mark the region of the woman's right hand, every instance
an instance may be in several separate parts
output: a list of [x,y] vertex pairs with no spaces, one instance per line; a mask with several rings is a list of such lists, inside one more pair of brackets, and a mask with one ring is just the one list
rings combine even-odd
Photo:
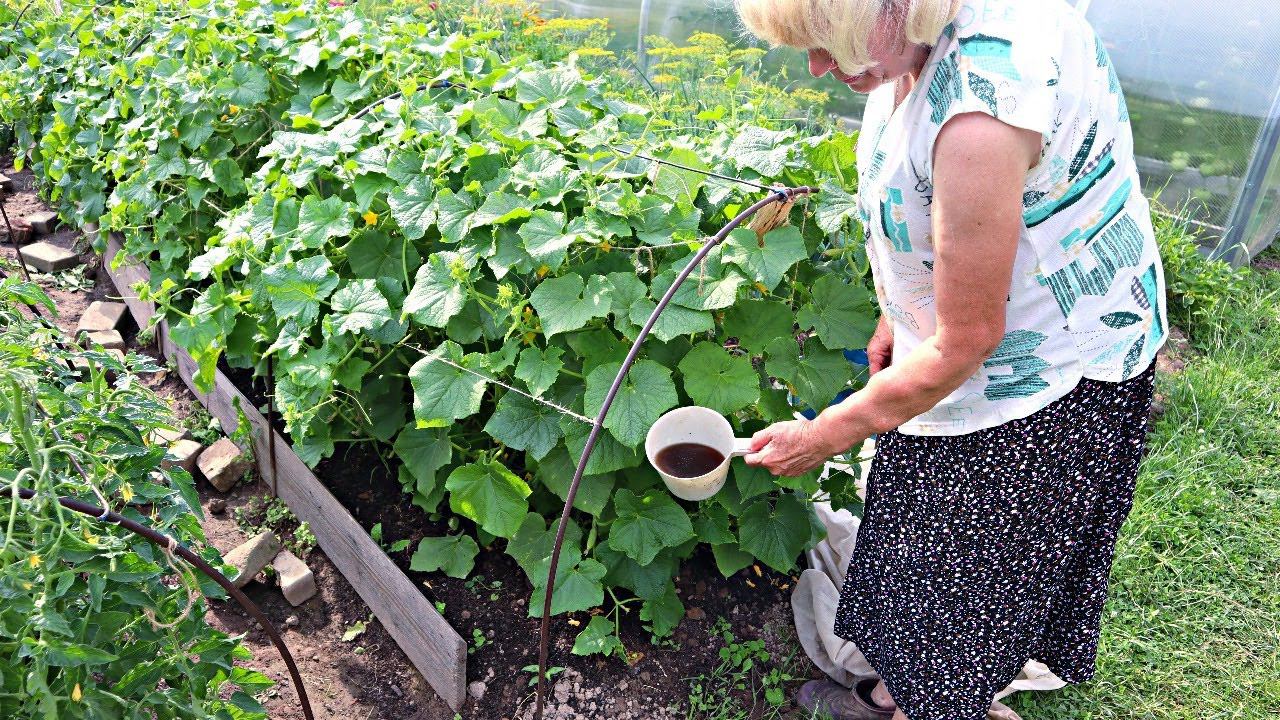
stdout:
[[874,375],[892,363],[893,337],[892,324],[887,315],[882,314],[873,335],[869,341],[866,350],[869,362],[870,375]]

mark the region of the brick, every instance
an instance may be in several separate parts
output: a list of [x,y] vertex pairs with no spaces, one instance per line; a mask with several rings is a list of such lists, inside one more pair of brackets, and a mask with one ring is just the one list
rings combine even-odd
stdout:
[[186,428],[181,426],[172,429],[168,428],[158,428],[148,431],[144,438],[148,445],[162,445],[168,447],[181,440],[190,438],[192,433]]
[[194,474],[197,459],[204,448],[200,443],[189,439],[179,439],[169,447],[167,456],[162,462],[163,468],[181,467],[189,473]]
[[227,492],[237,483],[248,468],[249,464],[239,447],[229,439],[223,437],[201,453],[198,459],[197,464],[201,472],[215,488],[222,492]]
[[272,531],[267,530],[254,537],[232,550],[224,556],[224,561],[237,569],[236,575],[229,579],[239,588],[245,587],[280,551],[282,547],[280,540]]
[[314,575],[307,565],[290,551],[286,550],[276,555],[273,563],[283,595],[292,605],[297,606],[305,602],[317,594],[317,588]]
[[14,181],[6,175],[0,173],[0,191],[11,193],[14,191],[15,187]]
[[42,241],[28,245],[21,250],[22,257],[29,268],[37,272],[46,273],[60,272],[80,264],[79,256],[74,252],[47,242]]
[[125,343],[122,335],[117,330],[100,330],[88,332],[84,339],[84,346],[89,347],[100,346],[105,349],[112,350],[110,349],[124,351],[125,347]]
[[77,325],[76,333],[115,330],[121,322],[127,311],[126,305],[120,302],[100,301],[93,301],[82,315]]
[[27,215],[25,218],[36,235],[47,235],[52,233],[58,224],[58,218],[55,212],[47,211],[43,211]]

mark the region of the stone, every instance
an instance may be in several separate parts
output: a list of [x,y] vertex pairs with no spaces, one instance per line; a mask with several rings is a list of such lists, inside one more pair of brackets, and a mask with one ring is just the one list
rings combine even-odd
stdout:
[[[71,358],[72,367],[78,371],[87,372],[92,363],[87,357],[77,355]],[[125,362],[125,355],[122,351],[114,349],[107,349],[102,351],[122,364]],[[114,377],[115,370],[109,369],[107,371],[108,377]]]
[[14,181],[6,175],[0,173],[0,191],[7,192],[13,192],[15,187]]
[[471,612],[468,610],[463,610],[461,613],[461,618],[464,620],[468,620],[471,616]]
[[191,437],[190,431],[184,427],[176,428],[157,428],[150,431],[144,436],[145,441],[150,445],[157,445],[170,446],[182,439],[186,439]]
[[485,683],[481,681],[474,681],[468,684],[468,693],[477,701],[482,700],[487,689],[487,687]]
[[686,616],[691,620],[700,621],[705,619],[705,611],[697,607],[690,607],[686,612]]
[[300,619],[296,614],[292,614],[287,617],[284,624],[288,627],[297,627],[300,623]]
[[174,467],[179,467],[194,475],[196,462],[203,448],[199,442],[188,439],[180,439],[170,446],[166,457],[162,462],[162,467],[168,469]]
[[286,550],[278,553],[273,561],[273,566],[278,576],[278,580],[284,597],[294,606],[300,605],[316,595],[317,589],[315,578],[313,573],[305,563],[290,551]]
[[211,514],[220,515],[226,512],[227,504],[225,500],[221,498],[213,498],[209,504],[209,510]]
[[126,305],[120,302],[100,301],[93,301],[82,315],[77,325],[76,333],[112,330],[117,328],[127,311]]
[[268,529],[232,550],[224,556],[225,562],[235,567],[238,572],[231,580],[238,588],[243,588],[280,553],[282,546],[278,537]]
[[25,218],[30,225],[34,234],[38,236],[51,234],[57,226],[58,220],[56,213],[49,211],[42,211],[25,216]]
[[36,272],[45,273],[61,272],[80,264],[79,256],[74,252],[48,242],[41,241],[28,245],[21,250],[22,257],[28,267]]
[[249,466],[240,448],[228,438],[222,438],[199,454],[197,465],[204,476],[218,491],[227,492],[236,484]]
[[91,331],[86,334],[84,340],[86,347],[100,346],[105,349],[125,351],[125,342],[123,337],[116,329],[107,330]]

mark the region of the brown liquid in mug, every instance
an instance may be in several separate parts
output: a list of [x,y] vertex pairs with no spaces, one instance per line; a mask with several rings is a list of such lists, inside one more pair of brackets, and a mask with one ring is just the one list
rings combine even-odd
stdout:
[[685,478],[697,477],[712,471],[722,463],[725,456],[714,448],[698,443],[677,443],[661,449],[655,456],[656,464],[661,471],[671,476]]

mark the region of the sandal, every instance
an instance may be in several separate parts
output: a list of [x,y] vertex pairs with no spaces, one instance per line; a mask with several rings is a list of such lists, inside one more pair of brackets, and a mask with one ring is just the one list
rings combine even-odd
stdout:
[[871,694],[878,681],[874,678],[866,678],[857,682],[852,690],[828,679],[810,681],[801,686],[796,703],[811,713],[822,713],[834,720],[892,720],[897,706],[880,706],[871,701]]

